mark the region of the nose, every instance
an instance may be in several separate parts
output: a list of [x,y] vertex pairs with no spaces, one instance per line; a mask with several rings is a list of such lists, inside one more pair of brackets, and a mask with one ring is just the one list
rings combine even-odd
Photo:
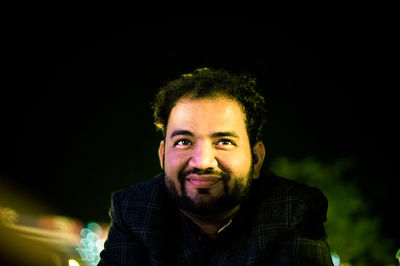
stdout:
[[216,169],[218,165],[217,158],[216,160],[214,150],[213,148],[211,144],[211,143],[204,142],[202,143],[197,143],[197,144],[193,150],[193,152],[188,165],[190,168],[207,169]]

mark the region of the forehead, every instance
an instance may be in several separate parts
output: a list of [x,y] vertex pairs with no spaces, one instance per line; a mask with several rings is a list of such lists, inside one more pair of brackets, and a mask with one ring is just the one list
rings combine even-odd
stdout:
[[235,130],[239,134],[247,134],[246,130],[245,115],[242,108],[235,100],[222,96],[219,96],[211,98],[202,98],[196,99],[186,98],[180,99],[171,111],[168,121],[167,128],[167,136],[173,130],[178,128],[181,129],[190,130],[194,132],[199,131],[202,133],[219,131]]

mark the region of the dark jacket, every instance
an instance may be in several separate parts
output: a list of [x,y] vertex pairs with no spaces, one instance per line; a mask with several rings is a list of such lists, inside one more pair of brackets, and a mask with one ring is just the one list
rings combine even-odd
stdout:
[[149,181],[129,188],[113,194],[110,213],[112,224],[99,265],[239,265],[332,265],[332,262],[323,224],[326,220],[327,200],[319,190],[270,174],[261,177],[253,182],[252,188],[247,200],[233,218],[231,224],[218,235],[216,240],[210,240],[188,219],[183,216],[166,192],[163,174]]

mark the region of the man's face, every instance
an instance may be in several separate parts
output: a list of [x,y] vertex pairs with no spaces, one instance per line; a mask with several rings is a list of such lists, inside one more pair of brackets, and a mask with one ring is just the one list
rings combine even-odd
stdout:
[[204,98],[196,99],[184,98],[179,101],[172,110],[169,117],[165,140],[160,145],[159,155],[164,169],[166,183],[169,193],[175,198],[182,209],[200,214],[211,214],[226,211],[239,204],[247,195],[253,175],[252,154],[245,122],[245,115],[237,102],[222,96],[214,98]]

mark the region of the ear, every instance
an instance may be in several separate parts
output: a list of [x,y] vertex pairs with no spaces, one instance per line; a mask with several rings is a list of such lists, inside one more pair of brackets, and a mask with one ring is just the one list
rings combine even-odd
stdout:
[[160,143],[159,149],[158,150],[158,154],[161,168],[163,169],[164,166],[163,165],[164,160],[162,159],[164,158],[165,146],[164,140],[163,139]]
[[258,179],[260,175],[261,168],[265,157],[265,152],[266,154],[265,148],[262,142],[260,141],[253,146],[253,177],[254,179]]

